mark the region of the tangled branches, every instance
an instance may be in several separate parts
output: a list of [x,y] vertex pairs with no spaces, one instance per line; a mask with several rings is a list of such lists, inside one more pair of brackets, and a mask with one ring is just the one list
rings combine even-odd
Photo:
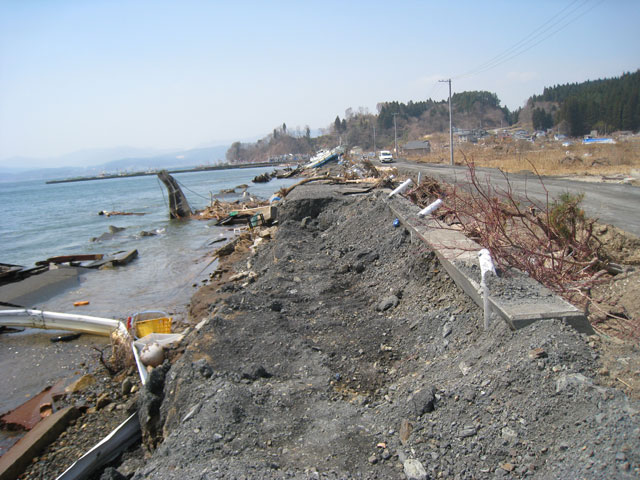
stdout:
[[466,184],[456,185],[441,184],[429,178],[407,195],[420,205],[425,205],[437,198],[443,198],[444,204],[438,212],[440,227],[461,229],[465,234],[490,251],[495,262],[504,271],[510,266],[528,273],[532,277],[569,300],[578,304],[585,305],[590,288],[607,275],[601,251],[601,244],[593,234],[595,220],[588,219],[580,207],[582,196],[567,193],[552,201],[546,189],[546,203],[541,206],[526,196],[522,202],[515,195],[505,173],[506,187],[497,188],[488,181],[479,178],[473,163],[467,162],[468,178]]

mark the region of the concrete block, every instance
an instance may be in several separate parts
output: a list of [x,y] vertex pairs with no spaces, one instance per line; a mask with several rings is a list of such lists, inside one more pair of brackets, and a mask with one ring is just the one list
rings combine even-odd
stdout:
[[78,410],[74,407],[67,407],[47,417],[40,422],[22,438],[7,452],[0,459],[0,480],[13,480],[18,477],[35,457],[48,445],[53,442],[66,427],[71,420],[77,418],[79,414]]
[[[489,301],[492,311],[504,319],[512,329],[522,328],[538,320],[552,318],[561,319],[582,333],[592,334],[593,330],[584,312],[564,300],[519,270],[513,269],[509,271],[511,278],[497,278],[490,275],[487,281],[490,293]],[[477,254],[483,247],[468,238],[461,232],[453,228],[441,229],[434,220],[424,222],[417,215],[419,209],[416,205],[398,207],[389,201],[388,205],[395,217],[415,236],[419,238],[433,250],[443,267],[458,286],[479,306],[483,307],[483,301],[480,284],[480,273]],[[510,282],[519,288],[510,288]],[[400,198],[395,202],[406,201]]]

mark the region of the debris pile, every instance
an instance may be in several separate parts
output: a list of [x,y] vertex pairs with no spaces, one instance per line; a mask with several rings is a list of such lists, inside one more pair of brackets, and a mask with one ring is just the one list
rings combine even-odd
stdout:
[[232,212],[242,213],[244,211],[250,211],[257,208],[270,205],[268,201],[252,199],[241,203],[240,201],[228,202],[224,202],[217,199],[211,205],[200,211],[196,212],[193,218],[204,220],[214,220],[221,221],[229,217]]
[[516,478],[632,478],[640,473],[640,451],[636,439],[639,405],[619,391],[599,384],[598,340],[581,335],[557,320],[544,320],[512,333],[503,322],[494,322],[487,332],[482,326],[482,311],[456,287],[430,251],[394,222],[380,192],[361,195],[324,195],[312,184],[300,188],[320,193],[313,197],[298,193],[281,204],[276,239],[257,248],[254,255],[223,266],[226,282],[213,282],[200,290],[193,299],[191,313],[201,326],[180,358],[166,374],[159,422],[152,427],[163,436],[147,463],[138,469],[133,478],[173,479],[206,475],[212,478],[457,478],[510,476]]
[[[580,207],[581,196],[567,193],[542,205],[528,199],[522,202],[509,187],[502,189],[481,182],[476,176],[474,166],[469,164],[468,181],[457,185],[442,184],[431,178],[424,178],[421,183],[405,195],[419,206],[425,206],[437,199],[441,199],[443,203],[433,217],[438,220],[439,228],[462,230],[465,235],[488,249],[503,273],[514,267],[527,274],[574,304],[586,309],[589,304],[599,308],[591,292],[598,286],[611,282],[613,277],[628,270],[629,267],[611,261],[620,257],[613,252],[607,253],[612,245],[600,240],[602,228],[597,226],[595,220],[587,218]],[[640,323],[619,317],[623,335],[640,339]],[[603,316],[591,317],[592,322],[601,320]]]

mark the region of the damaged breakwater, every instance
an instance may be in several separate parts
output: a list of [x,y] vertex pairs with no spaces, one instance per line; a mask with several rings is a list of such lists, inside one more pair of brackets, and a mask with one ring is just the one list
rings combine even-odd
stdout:
[[273,241],[258,248],[256,254],[235,262],[235,271],[255,273],[232,282],[204,286],[192,299],[193,320],[207,319],[203,327],[188,337],[189,345],[178,362],[157,372],[158,381],[140,404],[146,449],[154,451],[145,465],[136,471],[133,479],[242,478],[636,478],[640,471],[640,406],[618,390],[599,386],[597,339],[580,334],[556,319],[543,320],[514,332],[503,321],[493,321],[488,332],[482,329],[482,311],[448,278],[434,254],[402,227],[395,227],[382,192],[344,197],[337,187],[304,187],[295,190],[279,208],[280,225]]

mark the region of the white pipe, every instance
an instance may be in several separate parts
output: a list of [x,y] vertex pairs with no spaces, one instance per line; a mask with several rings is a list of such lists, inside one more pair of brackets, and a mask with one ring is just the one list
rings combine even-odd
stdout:
[[431,214],[437,210],[442,204],[444,202],[440,199],[437,199],[437,200],[433,202],[425,208],[418,213],[418,216],[422,217]]
[[489,290],[485,280],[485,276],[483,274],[481,280],[481,285],[483,292],[483,299],[484,321],[484,329],[488,331],[491,311],[489,300]]
[[478,254],[481,272],[481,276],[484,277],[486,273],[491,272],[496,275],[495,267],[492,260],[490,252],[488,249],[483,249],[478,252]]
[[417,185],[420,185],[421,183],[421,171],[419,171],[418,174],[417,181]]
[[46,329],[75,331],[106,336],[108,336],[115,330],[119,328],[120,321],[118,320],[82,315],[71,314],[52,312],[30,309],[19,309],[17,310],[0,310],[0,326],[11,326],[26,327]]
[[137,347],[132,341],[131,346],[136,364],[141,381],[142,384],[145,385],[148,378],[148,374],[145,366],[143,365],[138,352]]
[[483,293],[484,323],[485,330],[489,329],[489,322],[491,314],[491,309],[489,301],[489,290],[486,281],[486,274],[491,273],[496,274],[495,267],[491,258],[490,251],[487,249],[483,249],[478,252],[478,254],[481,272],[481,285]]
[[412,182],[411,178],[406,180],[399,186],[390,193],[388,197],[390,198],[394,195],[398,193],[402,193]]
[[129,417],[107,436],[86,453],[59,476],[55,480],[82,480],[87,478],[99,468],[115,458],[123,451],[133,444],[140,437],[140,426],[137,412]]

